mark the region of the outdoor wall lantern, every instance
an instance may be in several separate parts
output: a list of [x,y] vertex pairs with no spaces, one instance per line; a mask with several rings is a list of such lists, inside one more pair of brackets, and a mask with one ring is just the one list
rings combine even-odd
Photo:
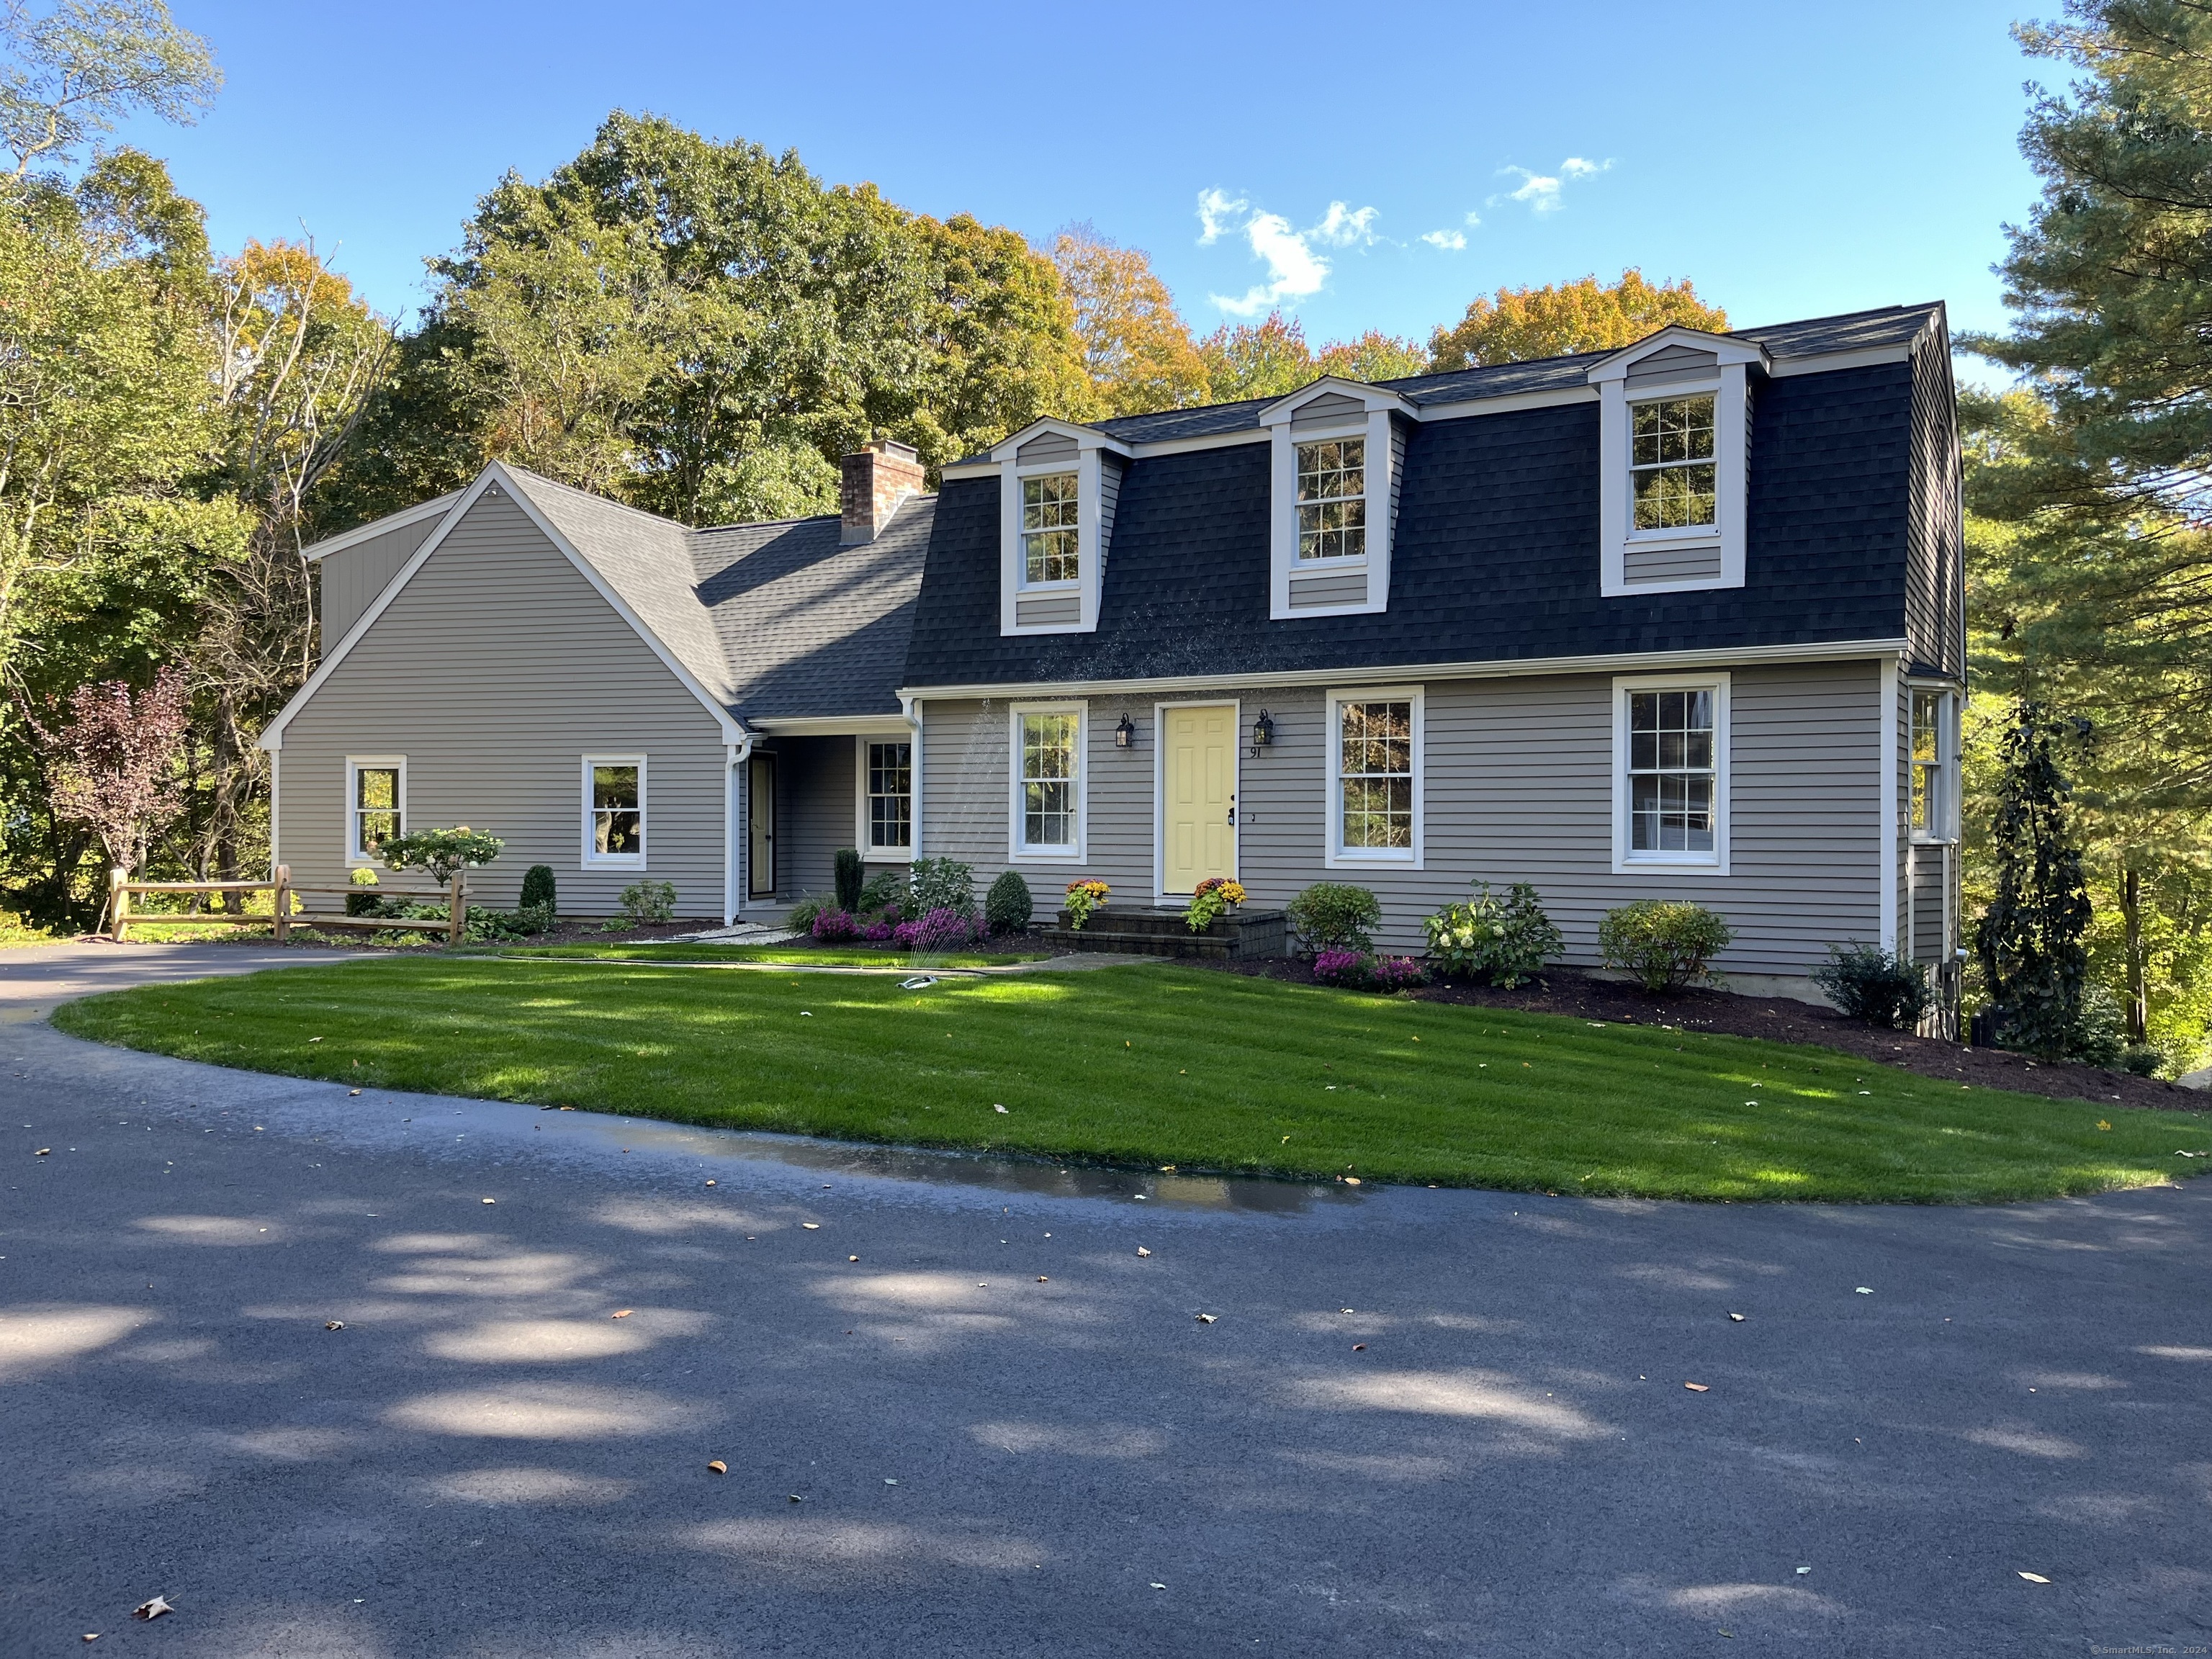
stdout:
[[1117,749],[1128,750],[1133,748],[1136,736],[1136,729],[1127,714],[1124,712],[1115,729],[1115,743]]
[[1273,744],[1274,734],[1273,724],[1268,712],[1262,708],[1253,723],[1250,755],[1256,759]]

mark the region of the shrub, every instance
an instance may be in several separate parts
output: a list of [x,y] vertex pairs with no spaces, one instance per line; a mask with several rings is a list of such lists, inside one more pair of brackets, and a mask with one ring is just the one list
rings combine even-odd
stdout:
[[1431,915],[1425,921],[1430,963],[1440,973],[1481,979],[1510,989],[1536,974],[1546,959],[1564,949],[1564,939],[1544,912],[1536,889],[1526,883],[1515,883],[1501,899],[1486,881],[1475,880],[1472,898]]
[[677,898],[674,884],[663,881],[644,881],[623,889],[618,897],[624,919],[633,927],[665,923],[673,920]]
[[878,870],[870,876],[853,908],[859,914],[878,912],[896,902],[906,891],[907,881],[905,872],[887,868]]
[[950,908],[964,917],[975,913],[972,866],[947,859],[924,859],[915,861],[910,867],[908,889],[914,912],[921,915],[939,908]]
[[860,908],[866,873],[861,853],[855,848],[840,848],[833,854],[834,886],[836,904],[842,909],[850,912]]
[[811,919],[810,932],[814,940],[825,943],[848,940],[855,937],[860,931],[853,915],[844,909],[832,906],[824,906]]
[[1368,951],[1372,948],[1371,931],[1382,924],[1382,908],[1373,891],[1354,885],[1326,882],[1312,884],[1291,900],[1286,917],[1303,941],[1317,952],[1328,950]]
[[496,858],[505,845],[501,839],[462,824],[450,829],[429,829],[386,839],[378,849],[378,854],[386,868],[397,872],[412,869],[423,869],[439,886],[447,886],[461,869],[489,864]]
[[[510,911],[467,906],[463,938],[471,942],[517,940],[548,931],[556,924],[552,910],[543,905],[525,905]],[[406,913],[428,912],[423,920],[448,914],[436,906],[404,906]]]
[[349,882],[355,888],[367,890],[346,895],[344,901],[344,914],[349,916],[373,916],[378,915],[382,900],[374,890],[378,884],[378,878],[374,869],[362,867],[350,872]]
[[975,937],[979,924],[975,919],[946,906],[931,909],[918,919],[898,925],[893,931],[893,941],[919,956],[931,956],[966,945]]
[[2106,1068],[2119,1066],[2125,1046],[2122,1009],[2118,997],[2106,986],[2092,984],[2083,988],[2075,1038],[2065,1057]]
[[988,891],[984,903],[984,917],[991,932],[1018,932],[1028,927],[1034,913],[1033,897],[1024,878],[1018,871],[1009,868],[997,877]]
[[1428,974],[1421,963],[1407,957],[1378,957],[1368,951],[1332,948],[1319,952],[1316,958],[1314,969],[1316,981],[1345,988],[1370,990],[1388,994],[1425,982]]
[[1677,989],[1708,974],[1710,960],[1730,942],[1734,935],[1722,917],[1701,905],[1687,902],[1641,900],[1605,914],[1599,927],[1599,943],[1604,964],[1632,973],[1649,992]]
[[1852,943],[1846,946],[1830,946],[1831,960],[1814,971],[1810,977],[1844,1014],[1880,1027],[1912,1027],[1929,1006],[1932,993],[1925,967],[1883,948]]
[[2153,1043],[2128,1044],[2122,1050],[2118,1059],[2119,1069],[2138,1077],[2153,1078],[2158,1076],[2166,1062],[2166,1055],[2162,1048]]
[[861,927],[859,936],[863,939],[872,943],[881,943],[891,940],[895,931],[894,924],[880,920]]
[[542,907],[549,912],[557,910],[556,872],[549,866],[539,864],[530,866],[523,878],[518,900],[520,908]]
[[832,907],[830,901],[817,896],[803,898],[789,908],[783,920],[785,928],[795,933],[811,932],[817,917]]

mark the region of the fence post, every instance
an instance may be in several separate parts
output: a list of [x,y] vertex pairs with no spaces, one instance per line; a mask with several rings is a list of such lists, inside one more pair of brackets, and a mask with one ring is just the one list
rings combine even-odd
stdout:
[[456,872],[452,880],[452,892],[448,930],[448,945],[457,945],[463,941],[465,929],[465,878],[464,872]]
[[274,872],[273,912],[274,918],[273,931],[275,942],[281,946],[289,941],[290,896],[288,866],[277,865]]
[[111,867],[109,909],[112,939],[118,943],[125,942],[128,921],[128,907],[129,898],[126,888],[129,872],[122,867]]

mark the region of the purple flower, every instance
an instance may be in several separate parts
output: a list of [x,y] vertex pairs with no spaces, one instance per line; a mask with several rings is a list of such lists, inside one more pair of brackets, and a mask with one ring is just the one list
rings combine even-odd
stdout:
[[890,940],[893,938],[894,927],[887,922],[878,921],[868,925],[860,930],[860,936],[869,942],[880,943]]
[[919,953],[935,953],[965,946],[975,935],[975,920],[947,906],[932,909],[917,921],[899,925],[896,935],[900,944]]
[[818,942],[831,942],[849,939],[854,937],[856,930],[854,918],[844,910],[834,908],[823,910],[816,916],[811,927],[812,937]]

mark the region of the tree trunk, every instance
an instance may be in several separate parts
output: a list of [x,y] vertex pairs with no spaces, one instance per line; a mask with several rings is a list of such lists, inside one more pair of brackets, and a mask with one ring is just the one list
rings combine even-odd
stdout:
[[2141,1044],[2147,1040],[2147,968],[2142,925],[2142,873],[2131,866],[2124,870],[2121,893],[2121,906],[2124,925],[2124,947],[2128,993],[2125,1016],[2126,1037],[2130,1043]]

